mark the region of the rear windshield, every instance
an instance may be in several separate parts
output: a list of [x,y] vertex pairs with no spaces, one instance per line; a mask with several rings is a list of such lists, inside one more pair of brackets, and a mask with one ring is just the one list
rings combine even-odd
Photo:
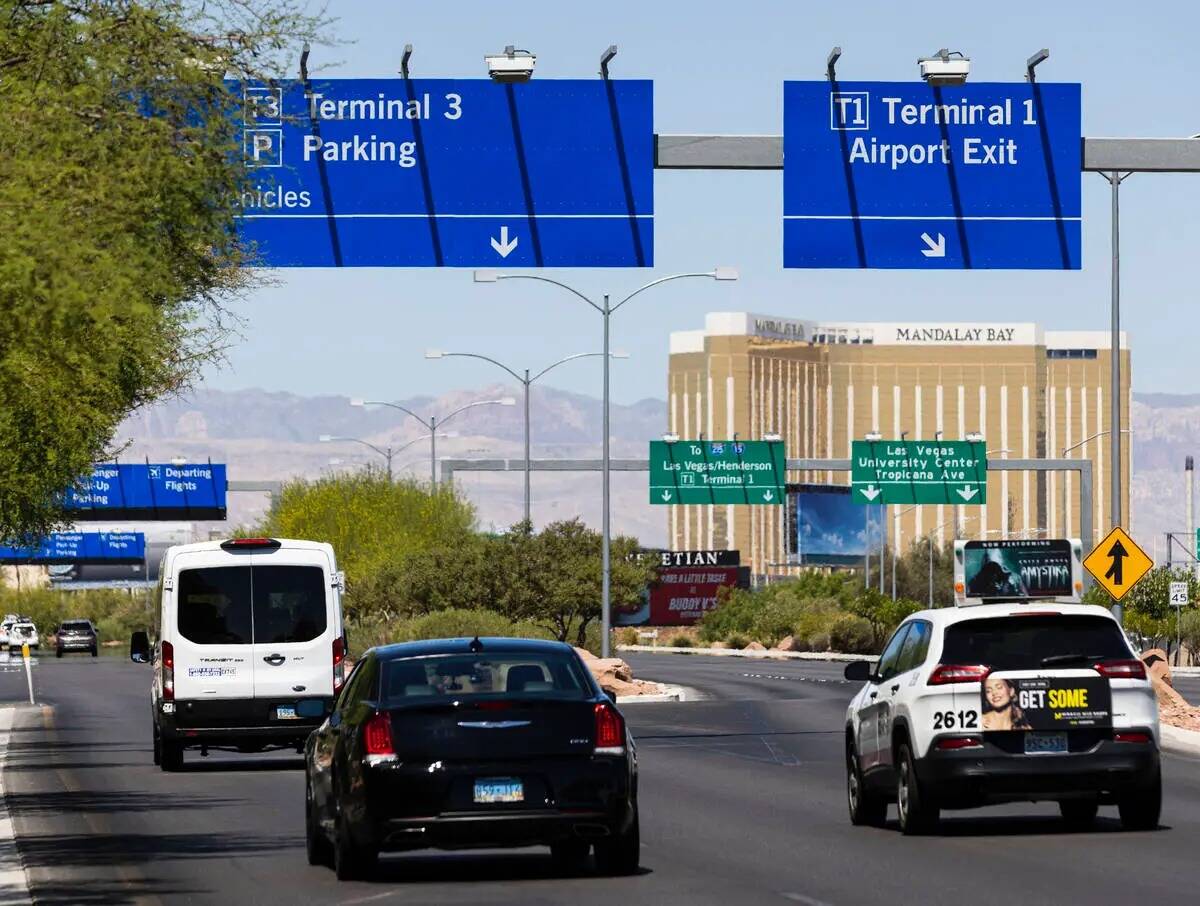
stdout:
[[327,628],[326,585],[323,569],[315,566],[268,565],[216,567],[180,571],[178,594],[178,629],[183,637],[197,644],[273,644],[310,641],[322,635]]
[[451,655],[398,659],[383,662],[381,694],[385,704],[427,703],[441,699],[449,701],[479,696],[497,699],[530,697],[581,700],[592,697],[592,690],[576,657],[565,653],[539,652],[535,654],[522,653]]
[[1128,659],[1132,655],[1115,621],[1103,617],[1055,615],[1004,617],[963,621],[947,627],[941,661],[948,664],[984,664],[995,670],[1021,670],[1047,667],[1072,668],[1107,659]]
[[90,631],[92,627],[90,623],[85,621],[69,621],[63,623],[61,627],[64,630],[68,631],[75,630]]

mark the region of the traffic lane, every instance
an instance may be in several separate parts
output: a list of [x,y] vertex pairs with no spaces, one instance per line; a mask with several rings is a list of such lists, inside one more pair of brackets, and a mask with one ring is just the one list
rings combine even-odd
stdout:
[[[187,772],[169,776],[150,766],[145,668],[103,661],[49,663],[41,672],[46,693],[56,704],[54,731],[22,728],[22,768],[8,775],[16,784],[15,812],[22,846],[41,902],[124,903],[146,898],[174,902],[386,902],[394,897],[418,903],[581,902],[778,902],[871,903],[926,896],[931,887],[967,888],[978,902],[1112,902],[1191,892],[1192,853],[1200,804],[1199,763],[1166,758],[1165,832],[1120,834],[1109,810],[1095,833],[1067,834],[1051,806],[1020,805],[951,816],[939,837],[903,838],[893,829],[852,829],[845,816],[841,739],[842,687],[814,684],[808,697],[630,706],[623,708],[639,740],[645,873],[634,878],[558,877],[543,849],[505,853],[420,853],[386,858],[376,881],[339,885],[328,870],[306,866],[303,853],[303,777],[292,757],[281,770],[267,760],[241,757],[202,762],[190,755]],[[40,795],[26,795],[40,777]]]
[[1200,677],[1176,675],[1172,677],[1172,685],[1191,705],[1200,705]]
[[815,688],[822,685],[843,689],[845,703],[851,699],[858,685],[844,680],[845,663],[813,660],[750,658],[723,656],[662,654],[639,652],[620,652],[638,678],[685,686],[698,691],[703,697],[719,699],[797,697],[819,694]]

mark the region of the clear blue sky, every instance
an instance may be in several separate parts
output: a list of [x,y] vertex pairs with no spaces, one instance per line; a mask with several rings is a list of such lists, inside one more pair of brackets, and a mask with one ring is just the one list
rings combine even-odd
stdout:
[[[916,59],[946,45],[971,57],[974,81],[1020,80],[1026,56],[1047,45],[1052,57],[1038,70],[1043,81],[1081,81],[1085,136],[1180,136],[1200,132],[1200,56],[1196,52],[1200,5],[1183,2],[1124,4],[1104,2],[907,3],[717,2],[479,2],[402,4],[393,0],[332,0],[343,47],[314,49],[311,65],[336,61],[323,75],[383,78],[396,72],[404,43],[414,44],[413,74],[425,77],[483,77],[483,55],[512,43],[537,53],[539,78],[594,78],[602,49],[618,44],[613,76],[655,80],[655,130],[661,133],[782,133],[782,84],[786,79],[820,79],[830,46],[844,47],[838,73],[845,79],[916,80]],[[784,271],[781,262],[782,172],[656,172],[655,270],[556,270],[553,275],[592,293],[627,291],[660,274],[727,264],[740,268],[740,283],[681,282],[642,296],[614,318],[614,345],[633,357],[614,366],[614,398],[622,402],[664,395],[668,333],[702,326],[705,311],[745,310],[812,319],[1037,321],[1053,329],[1100,329],[1109,319],[1109,189],[1099,174],[1084,174],[1084,270],[1069,273],[1009,272]],[[539,368],[561,355],[598,349],[601,323],[593,311],[550,287],[527,283],[473,285],[469,270],[281,270],[279,285],[254,292],[239,308],[247,323],[227,365],[209,372],[206,386],[401,398],[493,382],[501,373],[469,360],[424,361],[428,347],[487,353],[520,368]],[[1192,352],[1200,268],[1200,174],[1137,174],[1122,189],[1123,324],[1131,333],[1135,390],[1191,393],[1200,390],[1200,357]],[[599,362],[593,359],[564,366],[551,377],[555,386],[599,396]]]

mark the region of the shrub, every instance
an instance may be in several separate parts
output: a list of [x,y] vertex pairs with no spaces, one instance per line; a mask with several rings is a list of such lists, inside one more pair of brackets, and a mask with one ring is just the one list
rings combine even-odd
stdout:
[[670,646],[677,648],[686,648],[695,647],[695,640],[686,635],[675,635],[670,641]]
[[624,627],[616,630],[616,637],[619,645],[637,645],[640,641],[637,630],[633,627]]
[[830,640],[832,648],[836,651],[855,654],[864,653],[871,653],[875,651],[875,633],[870,622],[865,618],[851,614],[844,614],[836,619],[830,629]]
[[738,633],[733,633],[724,640],[728,648],[740,650],[745,648],[750,644],[750,639],[745,635]]
[[55,588],[40,588],[18,591],[0,588],[0,614],[13,613],[29,617],[38,628],[40,633],[47,636],[64,620],[73,618],[90,619],[96,625],[101,642],[115,640],[127,642],[132,631],[149,629],[153,623],[152,590],[94,589],[68,591]]

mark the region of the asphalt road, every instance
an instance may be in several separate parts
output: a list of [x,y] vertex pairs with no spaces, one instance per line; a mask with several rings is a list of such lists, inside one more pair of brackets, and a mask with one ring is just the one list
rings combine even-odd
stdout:
[[[388,903],[717,903],[888,904],[960,897],[974,904],[1126,903],[1193,898],[1197,875],[1195,852],[1200,833],[1200,761],[1166,756],[1164,827],[1153,833],[1125,834],[1108,808],[1094,832],[1072,833],[1063,828],[1053,805],[1024,805],[953,814],[936,837],[904,839],[895,828],[855,829],[846,821],[840,734],[845,705],[852,692],[836,665],[636,654],[630,657],[639,675],[686,684],[710,697],[696,702],[624,706],[639,743],[644,873],[623,879],[557,876],[546,852],[408,854],[385,858],[376,880],[339,885],[327,869],[308,867],[303,856],[303,779],[299,757],[188,756],[185,772],[166,776],[151,766],[146,668],[114,658],[42,659],[35,669],[39,707],[19,709],[4,778],[21,849],[39,903]],[[0,702],[18,700],[24,692],[24,676],[0,668]]]

